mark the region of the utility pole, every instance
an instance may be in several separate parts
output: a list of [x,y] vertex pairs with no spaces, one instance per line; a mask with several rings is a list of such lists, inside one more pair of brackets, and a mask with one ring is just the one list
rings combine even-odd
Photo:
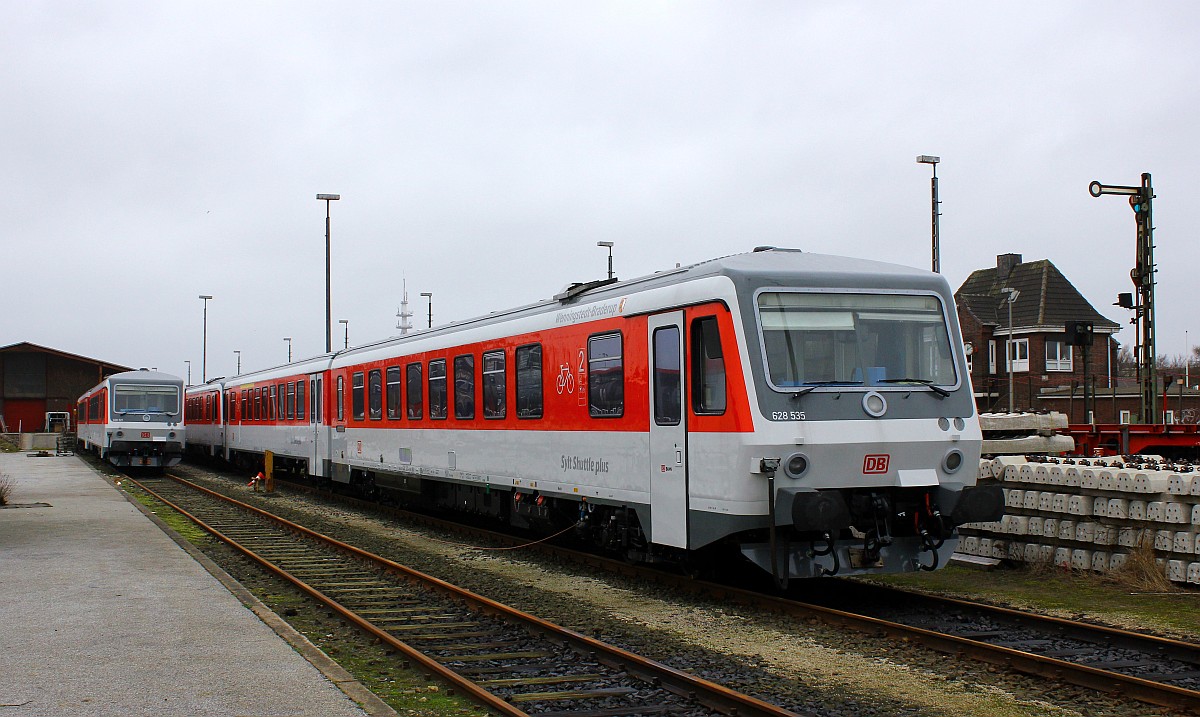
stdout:
[[1094,197],[1110,194],[1127,195],[1135,216],[1137,239],[1137,249],[1135,267],[1129,274],[1138,294],[1136,313],[1140,337],[1135,351],[1138,366],[1142,416],[1140,420],[1144,423],[1157,423],[1159,419],[1156,362],[1154,285],[1156,269],[1153,254],[1153,234],[1152,201],[1154,197],[1150,173],[1142,173],[1140,186],[1104,185],[1094,180],[1089,186],[1089,192]]

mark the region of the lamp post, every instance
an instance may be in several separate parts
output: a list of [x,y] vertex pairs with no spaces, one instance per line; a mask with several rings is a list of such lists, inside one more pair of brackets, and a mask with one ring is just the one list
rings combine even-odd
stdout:
[[288,363],[291,363],[292,351],[291,352],[292,346],[292,337],[285,337],[283,340],[287,342],[288,348]]
[[233,350],[236,356],[237,364],[236,375],[240,375],[240,366],[241,350]]
[[420,296],[428,298],[428,322],[427,327],[431,329],[432,323],[432,292],[421,292]]
[[1008,306],[1008,334],[1006,348],[1006,355],[1008,366],[1008,375],[1009,383],[1008,387],[1009,409],[1009,413],[1015,413],[1014,404],[1013,367],[1014,360],[1013,349],[1013,330],[1012,307],[1020,292],[1012,287],[1002,287],[1001,292],[1007,294],[1006,302]]
[[206,359],[207,327],[207,301],[213,298],[211,295],[198,295],[203,302],[203,322],[202,345],[202,383],[206,383]]
[[344,348],[348,349],[348,320],[343,319],[338,322],[344,325],[345,331]]
[[932,272],[940,273],[939,203],[938,194],[938,182],[936,174],[936,167],[940,160],[939,156],[921,155],[916,158],[917,163],[923,163],[932,165],[933,174],[931,182],[932,210]]
[[610,281],[613,277],[613,267],[612,248],[615,244],[610,241],[598,241],[596,246],[608,248],[608,278]]
[[330,277],[330,203],[328,202],[341,199],[339,194],[317,194],[316,199],[326,201],[327,209],[326,224],[326,336],[326,353],[331,353],[331,300]]
[[190,386],[191,384],[191,360],[185,360],[185,364],[187,365],[187,385]]

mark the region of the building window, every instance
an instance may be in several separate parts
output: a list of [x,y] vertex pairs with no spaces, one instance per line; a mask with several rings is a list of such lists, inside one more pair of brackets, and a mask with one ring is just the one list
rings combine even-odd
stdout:
[[1164,424],[1175,424],[1175,412],[1172,410],[1164,410]]
[[1063,341],[1053,340],[1047,340],[1045,345],[1046,353],[1046,371],[1069,372],[1073,370],[1073,365],[1072,346]]
[[723,414],[726,407],[726,374],[716,317],[705,317],[693,321],[691,332],[692,387],[691,385],[693,411],[698,414]]
[[1005,341],[1006,367],[1008,366],[1010,346],[1012,351],[1011,366],[1013,372],[1029,372],[1029,339],[1016,339],[1011,341]]
[[411,363],[406,366],[407,400],[407,418],[411,420],[420,420],[423,416],[422,364],[418,363]]
[[988,346],[988,373],[994,376],[997,372],[997,348],[995,340],[990,340]]
[[368,388],[369,416],[371,420],[381,420],[383,413],[383,377],[381,369],[374,369],[369,372],[368,379]]
[[1131,411],[1127,410],[1120,410],[1119,415],[1119,424],[1131,424]]
[[496,351],[483,354],[483,370],[482,374],[483,390],[483,414],[486,419],[500,419],[506,416],[506,368],[504,351]]
[[543,413],[542,370],[542,348],[540,343],[518,347],[515,352],[516,372],[516,409],[518,418],[541,418]]
[[588,386],[589,414],[593,417],[620,417],[623,413],[623,368],[622,337],[620,333],[614,333],[588,337]]

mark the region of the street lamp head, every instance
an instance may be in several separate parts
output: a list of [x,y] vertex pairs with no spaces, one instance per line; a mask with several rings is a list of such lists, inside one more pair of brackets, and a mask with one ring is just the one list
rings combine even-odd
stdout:
[[198,298],[205,300],[209,300],[213,298],[211,295],[199,295]]
[[1005,300],[1010,304],[1015,302],[1020,293],[1017,289],[1010,287],[1003,287],[999,290],[1003,293],[1008,295],[1008,298]]
[[324,200],[328,201],[333,200],[340,200],[340,194],[317,194],[316,196],[317,200]]
[[921,155],[916,158],[916,163],[923,163],[935,165],[940,162],[940,157],[936,156],[926,155]]
[[431,292],[422,292],[421,291],[420,296],[429,298],[433,297]]
[[611,248],[614,246],[614,242],[610,241],[598,241],[596,246]]

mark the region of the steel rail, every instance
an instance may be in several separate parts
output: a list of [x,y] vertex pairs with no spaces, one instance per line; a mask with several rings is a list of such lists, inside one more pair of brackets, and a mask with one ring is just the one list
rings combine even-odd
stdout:
[[[693,593],[705,594],[796,616],[811,618],[865,632],[914,640],[934,650],[1005,667],[1010,670],[1048,678],[1108,693],[1120,693],[1138,701],[1200,714],[1200,692],[984,642],[808,603],[770,596],[721,584],[687,578],[564,547],[541,543],[536,545],[537,550],[623,575],[651,580]],[[492,539],[512,545],[523,542],[509,535],[344,496],[302,485],[285,483],[297,490],[335,496],[339,499],[366,506],[439,528]],[[1060,618],[1045,618],[1051,622],[1065,622],[1077,629],[1100,628],[1120,633],[1116,629],[1066,621]],[[1029,622],[1046,616],[1020,613]],[[974,609],[993,607],[967,602]],[[1171,642],[1168,638],[1143,637]],[[927,597],[917,593],[905,593],[921,598]]]
[[[528,629],[592,657],[601,663],[637,676],[648,683],[722,713],[744,717],[799,717],[795,713],[568,629],[323,534],[177,476],[168,473],[169,478],[209,496],[278,524],[288,530],[375,565],[394,575],[435,590],[481,612],[524,625]],[[189,518],[216,537],[332,609],[352,623],[401,652],[424,670],[463,690],[465,696],[504,715],[523,717],[526,713],[396,638],[319,591],[144,485],[137,483],[141,488]]]
[[[985,642],[808,603],[776,597],[716,583],[679,576],[568,548],[540,543],[537,549],[584,564],[628,576],[651,580],[687,591],[728,599],[790,615],[811,618],[865,632],[916,641],[931,649],[1003,667],[1010,670],[1047,678],[1107,693],[1118,693],[1141,702],[1200,714],[1200,691],[1193,690]],[[1105,638],[1128,640],[1137,637],[1166,649],[1196,649],[1194,644],[1104,627],[968,602],[959,601],[973,609],[995,609],[998,614],[1017,615],[1027,622],[1041,622],[1061,629],[1069,626],[1073,630],[1089,630]],[[524,542],[505,534],[390,507],[392,512],[442,528],[491,538],[512,544]],[[923,600],[923,594],[900,591]],[[360,501],[364,504],[380,508],[378,504]]]

